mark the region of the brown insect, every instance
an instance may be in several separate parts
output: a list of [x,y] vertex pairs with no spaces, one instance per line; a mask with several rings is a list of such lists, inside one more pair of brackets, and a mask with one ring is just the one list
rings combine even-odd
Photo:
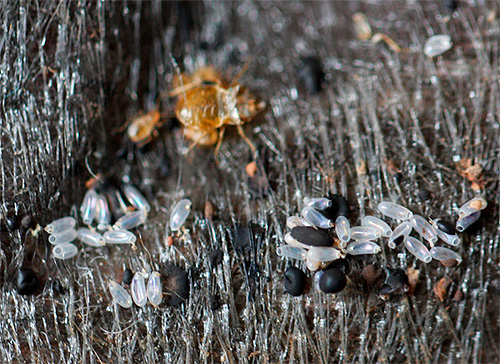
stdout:
[[161,114],[158,109],[154,109],[145,114],[135,117],[128,125],[127,130],[127,134],[130,140],[140,146],[142,146],[150,142],[153,137],[157,134],[156,128],[159,126],[161,119]]
[[226,126],[235,125],[239,134],[245,141],[253,152],[257,149],[246,136],[242,127],[245,122],[249,122],[260,112],[265,108],[265,102],[260,100],[237,82],[238,78],[242,75],[245,69],[230,83],[226,83],[221,75],[212,67],[201,67],[193,75],[182,74],[174,78],[171,96],[178,96],[175,112],[178,119],[184,126],[184,135],[194,143],[188,149],[192,149],[195,145],[204,146],[211,146],[216,144],[215,153],[217,155],[222,141]]

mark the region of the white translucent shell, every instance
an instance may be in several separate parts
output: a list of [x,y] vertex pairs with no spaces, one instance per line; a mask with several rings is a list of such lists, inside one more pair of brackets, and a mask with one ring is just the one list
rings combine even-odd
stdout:
[[304,207],[301,211],[301,215],[308,221],[315,226],[325,229],[331,228],[333,226],[332,222],[317,210],[311,207]]
[[159,273],[155,271],[154,270],[149,277],[147,285],[147,296],[150,303],[154,306],[158,306],[161,304],[162,300],[162,294],[161,277]]
[[437,231],[425,218],[419,215],[413,215],[410,222],[413,227],[423,238],[432,243],[436,242],[438,239]]
[[341,257],[340,253],[337,249],[330,247],[311,247],[307,253],[307,259],[312,261],[323,262],[328,262],[339,259]]
[[86,193],[80,208],[80,212],[81,218],[84,224],[90,225],[94,219],[96,215],[97,206],[98,200],[98,195],[95,190],[89,189]]
[[351,238],[355,240],[373,240],[377,239],[381,236],[381,232],[380,230],[365,226],[356,226],[351,228]]
[[191,209],[191,205],[192,205],[191,201],[187,199],[183,199],[174,205],[170,219],[170,227],[172,231],[178,231],[186,221],[189,215]]
[[315,271],[319,270],[322,266],[322,262],[313,260],[311,259],[306,259],[306,266],[309,270],[314,272]]
[[132,229],[142,224],[146,221],[146,212],[143,210],[136,211],[130,212],[126,214],[119,218],[113,226],[114,229],[119,230],[121,229],[126,230]]
[[151,207],[147,199],[134,187],[130,185],[126,185],[128,186],[123,187],[123,191],[126,197],[131,204],[139,210],[143,210],[147,213],[150,211]]
[[418,239],[411,237],[407,237],[409,238],[405,239],[404,243],[408,251],[420,260],[426,263],[429,263],[432,259],[432,258],[429,251],[425,245],[420,241]]
[[350,241],[351,237],[351,230],[349,221],[345,216],[339,215],[341,216],[338,216],[335,222],[335,229],[337,237],[344,243],[346,243]]
[[482,210],[486,208],[487,206],[487,201],[482,197],[476,197],[470,200],[460,207],[458,214],[459,214],[459,218],[461,218],[465,217]]
[[106,242],[103,236],[100,234],[87,228],[79,228],[77,231],[77,235],[78,239],[87,245],[95,247],[100,247],[105,246]]
[[447,248],[443,247],[434,247],[434,248],[430,250],[430,254],[433,259],[440,261],[444,261],[452,259],[458,261],[459,264],[462,260],[461,256],[457,253]]
[[282,245],[276,249],[276,252],[278,256],[302,261],[306,259],[307,255],[307,251],[305,249],[298,247],[290,245]]
[[47,233],[52,234],[58,233],[67,230],[74,228],[76,224],[76,220],[72,217],[67,216],[69,217],[64,217],[53,221],[47,225],[44,229]]
[[456,246],[460,244],[461,240],[456,234],[448,234],[445,232],[439,229],[436,229],[439,238],[446,243],[453,246]]
[[380,202],[377,207],[378,211],[384,215],[394,219],[401,220],[409,220],[413,214],[410,210],[403,206],[390,202]]
[[478,220],[482,212],[478,211],[476,212],[467,216],[459,218],[456,224],[456,229],[459,233],[464,231],[470,226]]
[[53,234],[49,235],[48,240],[51,244],[56,245],[58,244],[69,243],[76,239],[77,235],[77,231],[73,228],[69,228],[71,229],[61,231]]
[[147,294],[144,274],[141,272],[137,272],[134,276],[130,285],[132,298],[134,302],[137,306],[142,307],[147,303]]
[[423,51],[426,56],[431,58],[442,54],[451,49],[453,44],[450,35],[436,35],[427,39],[424,45]]
[[107,244],[132,244],[136,241],[136,237],[132,232],[125,230],[112,230],[104,233],[103,236]]
[[303,218],[298,216],[291,216],[287,218],[286,224],[289,229],[291,229],[298,226],[313,226],[312,224]]
[[346,253],[352,255],[376,254],[380,252],[380,246],[373,242],[367,241],[357,241],[349,244],[346,249]]
[[395,228],[393,232],[389,238],[388,245],[391,249],[395,249],[396,245],[393,241],[402,236],[404,237],[403,239],[404,241],[408,237],[412,230],[412,226],[409,222],[405,221],[400,224]]
[[285,242],[291,246],[297,247],[308,250],[311,246],[300,242],[292,237],[291,233],[287,233],[286,235],[285,233],[285,239],[284,237]]
[[100,194],[98,197],[96,213],[96,218],[95,218],[98,225],[97,228],[100,230],[106,230],[110,223],[112,218],[107,199],[104,195]]
[[332,201],[330,199],[326,198],[309,198],[305,197],[303,201],[306,206],[311,207],[318,210],[324,210],[332,205]]
[[52,250],[53,255],[55,258],[63,260],[68,259],[75,257],[78,253],[78,249],[74,244],[68,243],[64,243],[62,244],[56,245]]
[[110,293],[112,297],[114,302],[124,308],[130,308],[132,305],[132,300],[130,295],[125,289],[125,288],[120,285],[116,282],[112,280],[111,279],[108,283]]
[[390,227],[386,222],[381,219],[374,216],[365,216],[362,220],[362,225],[376,229],[380,231],[382,236],[386,237],[390,237],[392,233],[392,229]]

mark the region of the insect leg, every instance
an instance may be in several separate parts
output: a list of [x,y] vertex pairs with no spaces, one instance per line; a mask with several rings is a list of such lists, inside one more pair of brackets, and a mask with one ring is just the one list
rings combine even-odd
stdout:
[[220,128],[217,144],[214,153],[214,154],[216,158],[219,152],[219,148],[220,149],[224,133],[225,133],[225,126],[224,126]]
[[238,134],[243,138],[252,151],[252,153],[254,153],[256,152],[256,148],[253,143],[249,140],[245,134],[241,124],[238,124],[237,127]]

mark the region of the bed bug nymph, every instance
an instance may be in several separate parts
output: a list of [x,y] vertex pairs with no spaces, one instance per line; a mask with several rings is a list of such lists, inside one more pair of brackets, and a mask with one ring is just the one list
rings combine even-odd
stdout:
[[171,96],[177,96],[178,100],[175,109],[175,113],[179,121],[185,126],[184,133],[187,138],[193,141],[190,150],[196,145],[203,146],[211,146],[216,144],[215,153],[217,155],[222,141],[226,126],[233,125],[237,127],[238,134],[243,138],[253,152],[257,149],[246,136],[242,127],[245,122],[249,122],[265,108],[265,102],[260,100],[237,82],[245,70],[246,66],[231,83],[226,83],[221,75],[212,67],[202,67],[191,75],[182,74],[174,78]]
[[160,125],[161,119],[161,114],[158,109],[153,109],[147,113],[139,115],[130,121],[127,128],[127,132],[128,138],[139,146],[143,146],[151,141],[152,138],[158,134],[156,128]]

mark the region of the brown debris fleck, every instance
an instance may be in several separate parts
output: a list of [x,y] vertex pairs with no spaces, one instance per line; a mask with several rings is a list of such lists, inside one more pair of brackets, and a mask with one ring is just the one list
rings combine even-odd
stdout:
[[406,273],[408,277],[409,283],[409,287],[408,292],[409,294],[413,294],[419,281],[419,279],[420,271],[416,269],[411,268],[407,268]]
[[455,259],[447,259],[449,260],[440,261],[441,264],[446,267],[454,267],[458,265],[459,263],[460,262]]
[[434,285],[433,290],[437,298],[442,302],[444,302],[447,292],[447,291],[452,281],[451,277],[446,276],[442,278]]
[[204,210],[204,217],[210,221],[212,221],[215,215],[216,211],[215,205],[209,200],[208,199],[205,203]]
[[456,165],[459,174],[463,177],[470,181],[472,184],[471,186],[472,190],[477,191],[484,189],[484,182],[482,174],[483,174],[483,168],[478,164],[472,164],[472,159],[461,159]]
[[375,264],[369,264],[363,268],[362,274],[364,278],[369,285],[373,285],[378,279],[381,275],[382,269],[378,268]]
[[249,162],[246,166],[245,170],[248,176],[253,177],[256,175],[257,171],[257,165],[255,161]]
[[457,289],[453,297],[453,301],[457,302],[461,301],[464,297],[464,293],[459,289]]

